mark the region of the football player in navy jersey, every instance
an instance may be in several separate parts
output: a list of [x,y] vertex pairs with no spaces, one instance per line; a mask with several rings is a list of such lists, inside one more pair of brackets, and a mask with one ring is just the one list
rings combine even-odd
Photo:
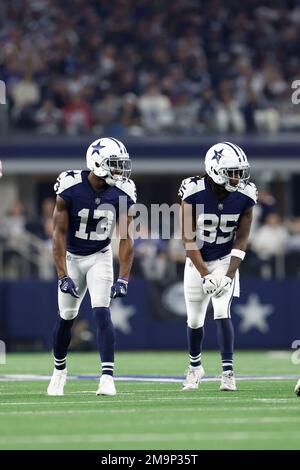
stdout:
[[[131,162],[127,151],[122,142],[112,138],[102,138],[95,141],[88,147],[86,157],[88,171],[74,170],[66,171],[60,174],[54,188],[57,195],[54,216],[53,253],[58,276],[58,295],[59,315],[54,333],[53,349],[54,359],[54,371],[47,391],[49,395],[63,395],[67,374],[66,362],[67,352],[71,337],[71,328],[87,289],[90,295],[92,308],[97,327],[97,339],[102,369],[97,395],[115,395],[116,391],[113,378],[114,362],[115,334],[109,307],[111,298],[122,297],[127,294],[128,281],[133,259],[133,242],[128,230],[132,219],[127,210],[136,202],[136,192],[134,183],[129,178],[131,171]],[[120,270],[117,281],[113,284],[113,263],[110,239],[116,220],[118,220],[121,232],[119,251]]]
[[239,296],[239,267],[245,256],[252,219],[252,212],[257,200],[257,190],[254,184],[249,182],[250,168],[245,152],[238,146],[229,142],[223,142],[210,147],[205,158],[206,176],[187,178],[182,182],[179,192],[182,202],[181,214],[182,230],[182,239],[185,246],[187,256],[184,277],[184,289],[187,312],[187,331],[189,354],[189,364],[186,378],[183,384],[183,390],[197,389],[204,372],[201,361],[202,346],[204,335],[204,325],[207,308],[211,298],[216,323],[223,370],[221,378],[220,390],[235,391],[236,387],[233,369],[234,334],[230,310],[232,299]]

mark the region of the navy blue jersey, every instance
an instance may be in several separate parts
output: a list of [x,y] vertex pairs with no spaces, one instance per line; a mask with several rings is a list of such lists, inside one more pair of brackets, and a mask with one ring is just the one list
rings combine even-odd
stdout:
[[220,201],[213,191],[209,183],[208,177],[200,177],[196,176],[183,180],[179,191],[179,195],[184,202],[192,204],[195,210],[197,237],[200,242],[202,247],[200,251],[204,261],[210,261],[218,259],[230,254],[233,247],[236,231],[238,227],[241,215],[249,208],[256,204],[257,200],[257,191],[256,187],[252,182],[246,185],[245,189],[230,193],[224,200]]
[[68,208],[69,216],[69,224],[67,236],[67,251],[76,254],[85,256],[101,250],[110,244],[110,239],[115,223],[121,212],[127,212],[130,206],[136,202],[136,190],[133,181],[129,179],[119,182],[114,186],[106,186],[103,190],[97,191],[93,189],[88,180],[89,171],[71,170],[60,174],[54,187],[56,194],[65,200]]

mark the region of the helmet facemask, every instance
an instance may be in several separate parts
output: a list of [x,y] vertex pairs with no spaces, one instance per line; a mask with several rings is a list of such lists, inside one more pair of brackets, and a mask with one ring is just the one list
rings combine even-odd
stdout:
[[[95,162],[96,168],[101,168],[106,173],[105,176],[101,176],[106,180],[108,184],[113,185],[118,181],[122,181],[125,178],[129,178],[131,173],[131,160],[128,158],[123,158],[116,156],[111,156],[104,159],[101,163]],[[97,174],[97,169],[94,173]]]
[[[228,192],[235,192],[239,190],[243,190],[246,186],[250,178],[250,168],[249,164],[244,166],[240,166],[229,168],[220,168],[218,171],[219,176],[222,178],[223,184],[225,188]],[[238,181],[236,184],[232,184],[232,180]]]

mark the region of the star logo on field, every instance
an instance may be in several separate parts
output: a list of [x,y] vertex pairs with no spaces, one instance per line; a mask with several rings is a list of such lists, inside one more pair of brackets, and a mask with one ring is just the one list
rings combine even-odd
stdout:
[[124,334],[131,334],[132,328],[129,322],[129,318],[136,314],[136,308],[133,306],[123,304],[121,298],[117,298],[112,301],[111,306],[111,310],[112,320],[114,325],[116,329],[120,330]]
[[214,150],[214,158],[213,156],[212,160],[217,160],[217,162],[218,164],[220,160],[223,156],[222,153],[224,149],[223,148],[220,150]]
[[252,329],[256,329],[262,333],[266,334],[269,330],[269,326],[267,321],[267,317],[271,315],[274,311],[274,306],[271,304],[262,304],[258,295],[254,293],[249,295],[247,303],[243,305],[238,305],[234,307],[235,312],[241,317],[241,322],[239,326],[239,330],[244,333],[245,333]]
[[101,145],[100,142],[100,140],[97,144],[93,145],[92,144],[93,152],[92,150],[92,155],[95,153],[99,154],[98,155],[100,154],[100,150],[103,148],[105,148],[105,146]]

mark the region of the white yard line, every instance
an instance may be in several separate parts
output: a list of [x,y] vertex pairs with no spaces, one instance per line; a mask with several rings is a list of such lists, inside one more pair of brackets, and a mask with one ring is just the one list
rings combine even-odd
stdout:
[[[138,382],[177,383],[182,383],[183,377],[144,376],[143,376],[116,376],[115,381]],[[5,375],[0,375],[0,382],[17,381],[46,381],[50,380],[51,376],[45,375],[23,374],[7,374]],[[282,380],[299,379],[298,375],[289,374],[285,375],[241,375],[236,377],[237,381],[268,380]],[[97,380],[99,376],[79,375],[72,375],[68,376],[68,381],[77,380]],[[212,382],[219,381],[221,377],[214,376],[212,377],[205,377],[201,380],[205,382]]]
[[[260,441],[264,440],[271,441],[277,440],[282,441],[283,435],[282,430],[275,431],[259,432],[255,430],[244,432],[216,432],[207,430],[204,432],[198,432],[158,433],[128,434],[90,434],[64,435],[47,435],[41,436],[39,435],[15,436],[0,437],[0,446],[15,445],[27,445],[31,446],[37,444],[81,444],[96,443],[100,444],[107,443],[121,443],[156,442],[197,441],[199,442],[215,440],[226,441],[243,441],[253,439]],[[300,431],[288,431],[284,434],[291,440],[300,440]]]
[[[208,425],[216,425],[218,426],[222,424],[236,425],[245,424],[263,424],[286,423],[300,423],[300,417],[286,417],[278,416],[255,418],[248,417],[242,418],[210,418],[206,416],[201,418],[201,426],[204,423]],[[16,411],[0,412],[0,416],[18,416],[22,415],[29,416],[61,416],[70,415],[103,414],[103,413],[107,414],[107,410],[91,409],[89,410],[65,410],[59,411],[55,410],[47,411]],[[184,426],[193,425],[199,425],[199,418],[191,418],[185,417],[184,419],[176,418],[176,423],[186,425]],[[132,409],[128,410],[122,409],[124,410],[110,410],[109,413],[124,413],[128,414],[137,413],[138,409]],[[170,420],[165,418],[163,420],[159,419],[159,425],[168,425],[174,423],[174,418],[170,416]],[[132,426],[131,422],[119,421],[118,423],[118,427],[125,427]],[[147,426],[157,425],[157,419],[147,419]]]

